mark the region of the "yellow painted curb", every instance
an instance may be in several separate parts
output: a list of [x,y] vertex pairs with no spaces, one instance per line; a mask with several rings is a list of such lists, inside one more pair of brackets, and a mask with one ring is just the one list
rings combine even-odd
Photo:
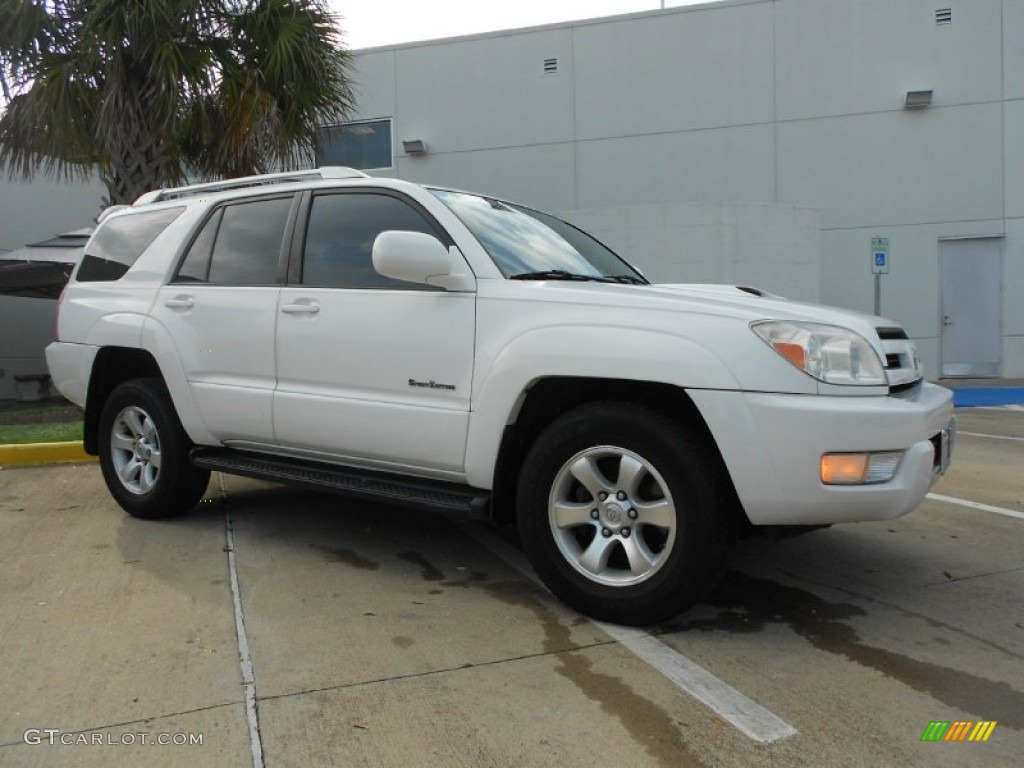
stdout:
[[17,466],[75,462],[95,461],[96,457],[85,453],[82,442],[78,441],[68,442],[36,443],[32,444],[6,444],[0,445],[0,467],[7,466]]

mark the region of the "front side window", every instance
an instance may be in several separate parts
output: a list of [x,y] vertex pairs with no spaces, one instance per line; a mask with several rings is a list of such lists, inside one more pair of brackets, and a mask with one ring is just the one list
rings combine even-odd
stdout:
[[432,193],[448,206],[473,233],[504,275],[509,278],[527,279],[531,278],[574,279],[646,284],[646,280],[630,265],[593,237],[572,225],[553,216],[521,206],[477,195],[433,188]]
[[202,282],[224,285],[271,285],[276,283],[282,242],[293,200],[290,196],[230,204],[215,211],[193,242],[176,275],[176,282]]
[[113,217],[101,225],[86,247],[76,278],[79,282],[102,281],[114,281],[122,278],[152,243],[185,209],[181,206],[159,210]]
[[342,288],[386,288],[408,290],[431,290],[431,287],[388,278],[375,271],[372,261],[373,242],[381,232],[390,230],[411,231],[437,236],[435,230],[423,215],[405,201],[389,195],[365,193],[317,194],[313,199],[306,233],[301,281],[303,285]]
[[391,120],[364,121],[325,127],[320,130],[318,160],[319,166],[338,165],[364,170],[371,169],[384,169],[392,167],[392,141]]

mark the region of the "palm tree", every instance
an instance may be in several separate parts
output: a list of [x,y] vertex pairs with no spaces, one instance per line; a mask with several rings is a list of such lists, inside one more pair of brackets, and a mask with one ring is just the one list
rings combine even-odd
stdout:
[[342,119],[352,109],[353,97],[348,76],[349,52],[342,46],[336,21],[323,0],[0,0],[0,75],[8,101],[0,120],[0,161],[11,177],[29,179],[39,171],[62,178],[86,178],[97,172],[108,189],[108,204],[130,203],[142,192],[191,180],[261,173],[271,169],[291,169],[313,161],[319,126]]

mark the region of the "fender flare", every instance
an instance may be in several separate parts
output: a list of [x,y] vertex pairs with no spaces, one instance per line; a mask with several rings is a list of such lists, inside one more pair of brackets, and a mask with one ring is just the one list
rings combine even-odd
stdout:
[[202,417],[194,398],[172,337],[165,326],[151,316],[146,318],[141,330],[139,347],[153,357],[163,377],[179,419],[185,431],[193,442],[202,445],[219,445],[220,443],[209,430]]
[[[469,485],[489,489],[493,487],[495,468],[505,427],[513,422],[526,393],[537,381],[552,377],[581,377],[663,383],[688,388],[734,390],[739,388],[736,379],[721,359],[708,349],[691,340],[668,332],[615,326],[571,325],[537,329],[527,332],[504,347],[486,370],[477,372],[466,450],[466,474]],[[622,351],[620,359],[630,361],[620,366],[610,364],[617,349]],[[600,349],[601,355],[585,355],[583,350]]]

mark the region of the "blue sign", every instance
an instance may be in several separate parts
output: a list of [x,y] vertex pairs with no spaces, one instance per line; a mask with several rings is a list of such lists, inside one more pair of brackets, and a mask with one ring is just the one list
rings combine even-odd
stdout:
[[889,239],[886,237],[873,237],[871,240],[871,260],[872,272],[877,275],[889,272],[890,265],[889,260]]

